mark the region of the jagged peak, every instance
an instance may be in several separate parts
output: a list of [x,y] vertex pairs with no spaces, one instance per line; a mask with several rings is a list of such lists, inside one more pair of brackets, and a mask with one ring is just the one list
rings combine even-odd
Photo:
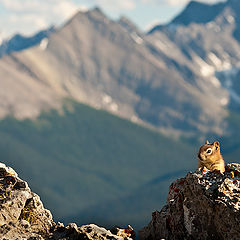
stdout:
[[[192,23],[202,23],[204,24],[215,20],[215,19],[223,10],[226,6],[226,2],[220,2],[212,4],[208,3],[205,3],[193,0],[188,3],[181,13],[174,18],[171,22],[165,25],[158,25],[152,28],[148,33],[150,34],[156,31],[161,31],[165,27],[174,24],[180,25],[184,25],[186,26]],[[234,1],[232,2],[236,2],[239,0],[229,0],[229,2]]]
[[66,23],[65,25],[67,25],[74,21],[75,20],[81,19],[83,17],[90,17],[94,19],[103,19],[107,18],[105,14],[103,12],[99,7],[94,7],[94,8],[87,10],[83,10],[81,9],[74,14]]
[[128,31],[131,32],[139,32],[139,30],[137,26],[128,18],[125,16],[121,16],[119,20],[118,19],[118,23]]
[[224,2],[215,3],[215,4],[204,3],[196,1],[193,1],[189,2],[185,9],[175,18],[172,21],[172,23],[175,23],[183,25],[188,25],[194,22],[195,23],[206,23],[214,20],[222,11],[225,6]]
[[81,10],[81,9],[78,11],[64,24],[63,25],[60,29],[60,30],[66,27],[70,27],[75,24],[79,24],[78,23],[83,21],[84,22],[85,22],[87,18],[91,23],[91,21],[95,22],[108,22],[109,20],[109,19],[102,10],[98,7],[94,7],[94,8],[87,10]]
[[106,17],[106,16],[102,10],[98,7],[95,7],[91,9],[86,13],[89,15],[97,17]]

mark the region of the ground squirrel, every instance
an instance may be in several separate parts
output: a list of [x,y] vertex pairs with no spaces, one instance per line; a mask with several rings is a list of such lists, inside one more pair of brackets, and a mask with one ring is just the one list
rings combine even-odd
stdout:
[[220,145],[218,141],[214,141],[212,144],[207,140],[205,144],[206,145],[201,146],[198,153],[198,168],[206,167],[208,169],[212,171],[215,170],[219,170],[222,172],[226,171],[225,170],[225,166],[223,158],[220,152]]

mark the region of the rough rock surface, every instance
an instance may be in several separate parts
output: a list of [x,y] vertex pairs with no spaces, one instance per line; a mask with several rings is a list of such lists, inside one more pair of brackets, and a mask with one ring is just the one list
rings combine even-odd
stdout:
[[32,192],[28,186],[28,184],[20,179],[15,171],[11,168],[4,165],[5,164],[0,163],[0,230],[0,239],[41,239],[49,234],[50,230],[54,224],[50,211],[44,209],[43,205],[38,195]]
[[150,239],[169,239],[174,240],[187,239],[216,239],[220,240],[225,239],[240,239],[240,164],[227,164],[225,173],[205,171],[197,171],[193,173],[189,173],[183,178],[179,179],[172,183],[169,189],[169,193],[167,203],[160,212],[156,211],[152,214],[152,220],[149,225],[142,229],[139,233],[141,240]]
[[129,226],[128,228],[124,229],[115,228],[113,233],[110,231],[92,224],[79,227],[74,223],[70,223],[66,228],[62,223],[55,223],[52,218],[51,212],[45,209],[38,195],[32,192],[25,181],[21,180],[13,169],[4,165],[5,164],[0,163],[0,235],[0,239],[9,240],[35,240],[48,239],[57,240],[94,239],[112,239],[121,240],[126,239],[130,240],[135,237],[133,229]]
[[98,239],[105,240],[109,239],[114,240],[130,240],[134,238],[135,238],[135,236],[134,232],[128,232],[127,229],[121,229],[115,228],[116,232],[114,230],[114,233],[106,229],[93,224],[88,225],[84,225],[80,227],[79,227],[74,223],[70,223],[68,226],[64,227],[63,223],[58,223],[48,239],[57,240],[64,240],[66,239],[77,240],[81,239],[98,240]]

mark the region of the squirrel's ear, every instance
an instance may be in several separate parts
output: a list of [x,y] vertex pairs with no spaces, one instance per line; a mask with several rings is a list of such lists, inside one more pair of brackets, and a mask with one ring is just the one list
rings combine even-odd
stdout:
[[216,148],[218,148],[220,144],[218,141],[214,141],[214,143],[213,143]]
[[205,144],[209,144],[209,142],[210,141],[206,140]]

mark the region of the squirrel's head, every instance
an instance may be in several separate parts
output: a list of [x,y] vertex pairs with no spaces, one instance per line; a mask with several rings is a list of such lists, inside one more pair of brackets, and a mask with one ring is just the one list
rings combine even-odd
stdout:
[[218,141],[214,141],[212,144],[207,140],[205,144],[204,145],[200,147],[198,155],[198,159],[203,162],[206,161],[213,159],[216,155],[220,155],[220,145]]

